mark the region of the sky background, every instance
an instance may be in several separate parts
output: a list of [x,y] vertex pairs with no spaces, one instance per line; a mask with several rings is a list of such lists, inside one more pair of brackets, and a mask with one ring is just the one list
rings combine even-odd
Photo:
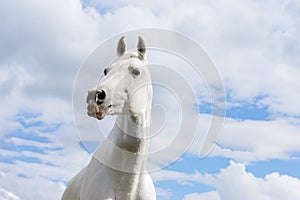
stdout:
[[[87,164],[91,157],[81,144],[73,119],[72,98],[73,84],[80,65],[93,49],[106,40],[123,32],[146,27],[163,28],[177,31],[191,38],[204,48],[215,64],[224,82],[227,96],[227,114],[222,134],[216,146],[209,156],[204,159],[199,159],[197,142],[177,161],[168,167],[151,174],[154,180],[159,200],[203,200],[237,200],[300,199],[300,80],[300,3],[296,0],[239,1],[235,0],[201,1],[108,1],[51,0],[45,1],[31,0],[25,1],[5,0],[0,2],[0,91],[1,98],[0,111],[0,199],[21,200],[35,199],[48,200],[59,199],[69,179]],[[208,123],[209,113],[199,104],[199,114],[203,124]]]

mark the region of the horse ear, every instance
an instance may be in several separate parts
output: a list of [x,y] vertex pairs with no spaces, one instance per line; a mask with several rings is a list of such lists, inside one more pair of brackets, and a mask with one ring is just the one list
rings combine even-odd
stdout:
[[145,42],[142,38],[142,37],[139,36],[138,38],[138,42],[137,46],[138,54],[139,54],[138,56],[140,60],[143,60],[146,52],[146,47]]
[[119,57],[123,55],[125,53],[126,49],[126,45],[124,41],[124,36],[122,36],[118,42],[117,49],[117,56]]

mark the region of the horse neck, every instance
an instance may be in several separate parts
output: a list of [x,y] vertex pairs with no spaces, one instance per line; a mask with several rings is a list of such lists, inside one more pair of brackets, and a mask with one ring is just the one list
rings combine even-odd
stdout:
[[[134,172],[138,172],[145,171],[149,142],[148,136],[149,132],[149,127],[151,120],[152,93],[152,86],[148,85],[147,89],[142,91],[146,91],[148,95],[147,101],[142,104],[140,99],[132,98],[133,102],[128,102],[124,107],[123,114],[118,116],[115,123],[114,127],[108,137],[109,140],[116,146],[118,150],[114,152],[113,157],[117,157],[120,155],[120,151],[123,152],[121,160],[122,160],[134,169]],[[130,108],[129,104],[137,106],[134,108]]]
[[[149,130],[148,125],[150,121],[150,115],[151,111],[150,109],[145,113],[141,114],[137,116],[127,115],[121,115],[117,117],[116,122],[112,131],[108,137],[116,146],[122,150],[127,152],[135,157],[135,163],[132,164],[141,167],[141,170],[144,170],[145,164],[147,157],[149,141],[148,136]],[[127,159],[125,154],[123,159]]]
[[98,148],[94,156],[108,166],[119,171],[134,173],[139,174],[137,173],[145,172],[146,170],[147,155],[149,143],[149,139],[147,138],[149,130],[148,125],[150,121],[151,105],[148,110],[143,114],[138,115],[140,116],[125,115],[121,115],[117,116],[116,122],[111,132],[108,137]]

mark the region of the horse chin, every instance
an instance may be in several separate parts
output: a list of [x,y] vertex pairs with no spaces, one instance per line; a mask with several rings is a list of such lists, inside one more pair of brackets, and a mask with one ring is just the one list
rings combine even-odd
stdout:
[[95,117],[99,120],[102,120],[106,115],[107,114],[98,113],[97,112]]
[[95,117],[99,120],[101,120],[106,116],[108,112],[108,108],[104,107],[100,107],[98,111],[98,112],[95,113]]

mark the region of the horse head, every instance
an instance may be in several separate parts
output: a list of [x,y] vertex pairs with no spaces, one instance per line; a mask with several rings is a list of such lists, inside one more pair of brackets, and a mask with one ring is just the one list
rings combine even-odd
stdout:
[[150,73],[147,66],[146,47],[144,40],[140,37],[138,38],[137,49],[133,51],[126,52],[126,46],[123,35],[120,39],[117,46],[117,59],[106,67],[104,69],[103,76],[98,83],[95,88],[88,91],[87,102],[87,112],[89,116],[97,118],[99,120],[103,119],[106,115],[121,115],[128,114],[134,118],[136,117],[143,116],[150,110],[152,98],[152,89]]

